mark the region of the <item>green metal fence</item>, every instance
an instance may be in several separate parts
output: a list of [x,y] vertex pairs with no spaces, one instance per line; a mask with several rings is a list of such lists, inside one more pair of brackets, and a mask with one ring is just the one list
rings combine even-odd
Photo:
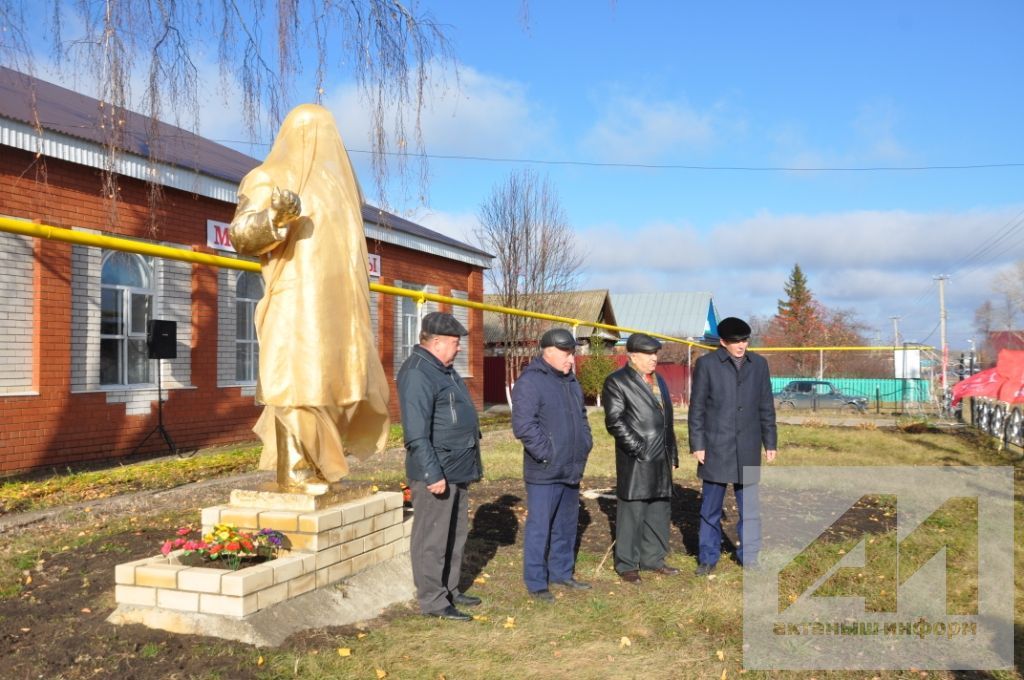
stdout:
[[[928,402],[931,398],[931,386],[929,380],[919,379],[868,379],[846,378],[828,378],[824,380],[829,382],[845,394],[866,397],[873,403],[877,396],[883,402]],[[790,382],[796,380],[816,380],[816,378],[800,377],[771,377],[773,392],[779,392]]]

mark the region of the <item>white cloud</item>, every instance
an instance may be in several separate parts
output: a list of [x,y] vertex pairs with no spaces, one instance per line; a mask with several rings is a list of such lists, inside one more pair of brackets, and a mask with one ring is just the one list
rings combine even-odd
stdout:
[[580,145],[587,156],[609,161],[633,163],[652,162],[678,155],[681,151],[710,145],[715,139],[715,121],[711,112],[698,110],[683,101],[649,100],[636,96],[613,93],[603,104],[600,119],[582,136]]
[[[767,136],[775,146],[773,156],[781,166],[799,168],[855,167],[875,164],[896,165],[907,162],[912,156],[911,152],[898,137],[897,131],[900,115],[895,105],[886,101],[876,101],[861,105],[844,126],[850,131],[843,137],[844,123],[839,121],[834,127],[839,134],[832,136],[829,146],[823,147],[810,140],[808,131],[799,123],[787,122],[770,131]],[[797,176],[810,177],[811,173],[802,172]]]
[[[950,343],[961,346],[973,335],[973,314],[978,305],[991,296],[994,277],[1024,255],[1024,238],[997,239],[1019,220],[1020,206],[998,210],[951,213],[923,213],[868,211],[815,215],[761,215],[737,222],[721,223],[703,234],[684,224],[652,224],[639,227],[605,224],[581,232],[590,248],[584,286],[626,292],[711,290],[722,315],[772,316],[794,263],[800,264],[816,297],[829,307],[849,309],[883,339],[891,337],[891,315],[903,316],[908,340],[923,341],[939,322],[936,274],[951,274],[946,291]],[[937,344],[937,333],[927,339]],[[1002,246],[984,249],[987,244]]]
[[425,208],[420,208],[403,215],[408,219],[440,233],[468,244],[477,246],[473,233],[478,225],[478,217],[473,213],[465,212],[453,213]]
[[909,154],[897,137],[895,131],[899,117],[896,107],[891,102],[875,102],[862,106],[852,124],[854,131],[860,136],[863,147],[861,153],[865,160],[896,162],[905,160]]
[[[422,134],[428,153],[442,155],[504,156],[521,154],[544,143],[549,134],[551,123],[529,100],[526,87],[520,83],[491,76],[465,65],[460,65],[457,82],[452,74],[438,73],[427,86],[427,105],[421,116]],[[354,84],[346,83],[329,90],[324,104],[333,111],[347,143],[354,148],[370,148],[371,112]],[[384,115],[389,124],[394,120],[394,110]],[[413,119],[407,114],[406,123],[410,128]]]

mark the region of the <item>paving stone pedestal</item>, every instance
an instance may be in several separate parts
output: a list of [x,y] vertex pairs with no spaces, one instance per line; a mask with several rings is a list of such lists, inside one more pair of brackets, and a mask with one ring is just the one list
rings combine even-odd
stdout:
[[314,591],[342,583],[349,598],[350,581],[367,582],[353,578],[374,567],[393,561],[394,581],[384,589],[392,595],[377,596],[365,616],[346,621],[331,621],[323,625],[337,625],[375,617],[384,606],[413,597],[411,570],[407,569],[412,516],[405,517],[401,492],[379,492],[369,496],[314,510],[294,509],[297,505],[284,503],[292,509],[273,509],[273,502],[254,501],[252,495],[232,493],[232,503],[202,509],[202,532],[210,532],[216,524],[229,524],[249,533],[266,528],[282,531],[290,547],[273,560],[236,571],[181,565],[178,551],[121,564],[115,568],[115,597],[118,607],[107,620],[116,623],[137,623],[174,632],[206,634],[248,641],[267,638],[266,633],[257,634],[253,626],[261,612]]

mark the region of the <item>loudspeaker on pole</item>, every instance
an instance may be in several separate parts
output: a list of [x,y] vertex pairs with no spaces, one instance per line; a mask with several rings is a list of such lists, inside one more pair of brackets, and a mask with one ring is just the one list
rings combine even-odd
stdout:
[[150,320],[147,325],[147,335],[148,357],[152,359],[177,359],[176,321],[162,320]]

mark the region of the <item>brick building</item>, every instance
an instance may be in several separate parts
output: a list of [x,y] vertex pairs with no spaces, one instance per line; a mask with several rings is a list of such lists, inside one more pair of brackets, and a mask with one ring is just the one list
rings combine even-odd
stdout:
[[[156,370],[159,364],[164,395],[164,423],[180,449],[255,439],[250,430],[260,409],[253,402],[258,351],[250,318],[263,289],[259,274],[52,241],[0,232],[0,473],[121,456],[130,453],[157,422]],[[169,125],[158,124],[156,140],[146,132],[149,119],[126,112],[123,117],[125,132],[117,154],[108,154],[99,124],[101,105],[98,101],[0,67],[0,216],[236,258],[222,235],[233,214],[238,182],[259,161]],[[375,208],[363,206],[372,282],[481,301],[484,271],[492,257],[482,251]],[[438,306],[427,303],[422,310],[409,298],[371,293],[371,317],[382,362],[390,380],[418,337],[418,316]],[[471,331],[457,364],[478,404],[482,407],[483,367],[482,314],[458,306],[452,310]],[[146,322],[152,318],[177,322],[177,358],[159,362],[146,358]],[[103,169],[113,162],[117,178],[117,201],[107,199]],[[159,451],[165,444],[152,436],[143,451]],[[399,416],[392,379],[392,416]],[[161,191],[154,195],[145,180],[151,178]]]

